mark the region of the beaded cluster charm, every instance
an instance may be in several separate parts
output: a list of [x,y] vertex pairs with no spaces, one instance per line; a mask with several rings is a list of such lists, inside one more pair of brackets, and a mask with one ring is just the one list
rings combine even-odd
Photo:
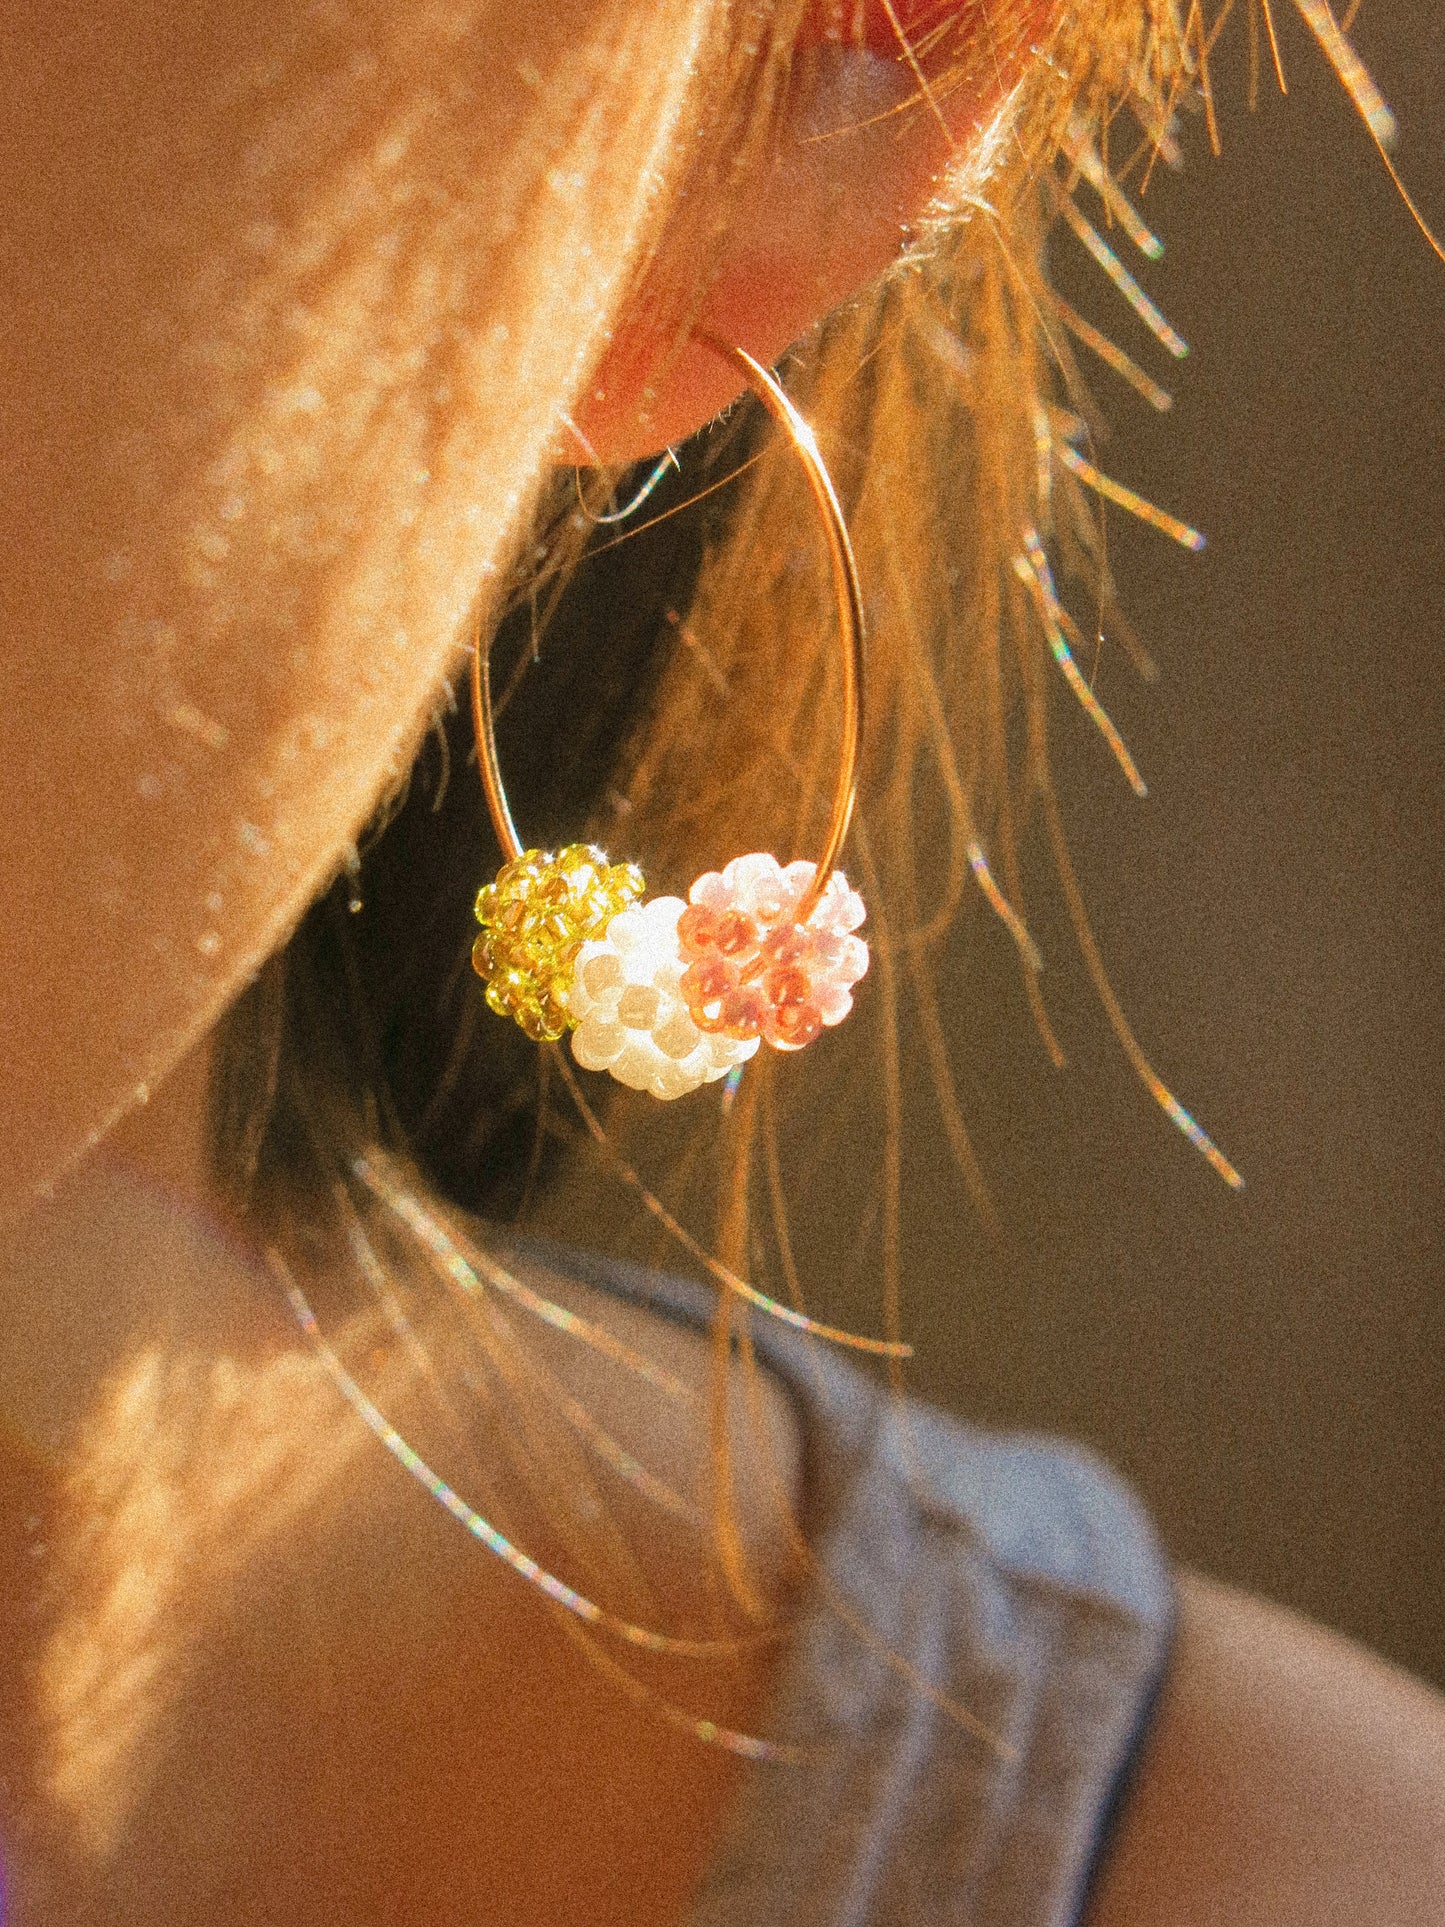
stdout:
[[863,901],[836,870],[804,919],[796,914],[813,883],[816,867],[806,860],[783,867],[770,854],[750,854],[696,880],[687,903],[669,895],[641,902],[645,881],[635,865],[611,863],[593,846],[572,845],[555,855],[532,850],[505,866],[476,899],[481,931],[472,953],[491,1009],[514,1018],[532,1039],[552,1041],[573,1030],[572,1054],[584,1069],[606,1070],[623,1083],[669,1100],[722,1077],[754,1055],[762,1041],[783,1052],[801,1048],[849,1013],[853,987],[868,969],[869,948],[855,933],[866,917]]
[[554,854],[531,850],[504,866],[476,898],[475,913],[482,928],[472,950],[473,967],[486,984],[486,1000],[495,1013],[512,1017],[536,1042],[560,1039],[571,1023],[567,1002],[574,981],[578,957],[586,941],[603,932],[614,917],[641,898],[646,882],[635,864],[611,864],[596,846],[575,844]]
[[694,1021],[706,1032],[738,1040],[762,1039],[780,1051],[798,1050],[844,1018],[852,1007],[852,986],[866,973],[870,955],[865,941],[853,934],[866,918],[863,900],[840,871],[834,871],[804,922],[794,915],[816,874],[816,865],[803,860],[782,867],[772,855],[757,853],[735,859],[721,872],[709,872],[692,885],[689,906],[678,923],[678,939],[688,966],[681,979],[681,990]]
[[578,956],[576,980],[569,998],[574,1059],[586,1069],[606,1069],[620,1082],[662,1098],[675,1098],[721,1077],[758,1050],[758,1038],[741,1040],[703,1030],[690,1012],[682,987],[686,964],[678,942],[678,923],[687,910],[681,898],[663,896],[622,912],[609,923],[604,937],[587,942]]

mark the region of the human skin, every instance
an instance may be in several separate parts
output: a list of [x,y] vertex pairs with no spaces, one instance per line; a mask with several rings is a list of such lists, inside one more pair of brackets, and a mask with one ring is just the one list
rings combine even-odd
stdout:
[[[175,8],[158,0],[20,10],[0,77],[7,367],[0,403],[0,615],[6,636],[0,738],[8,801],[0,831],[0,1035],[7,1051],[0,1119],[0,1217],[65,1168],[202,1036],[334,870],[383,791],[402,776],[531,474],[579,451],[543,417],[497,452],[488,421],[516,415],[531,386],[561,388],[611,343],[575,420],[604,457],[678,438],[730,397],[731,379],[701,350],[659,376],[674,341],[648,309],[613,317],[604,273],[549,371],[513,368],[482,326],[491,287],[526,270],[486,229],[478,172],[498,201],[539,99],[587,104],[575,53],[604,15],[659,33],[671,14],[617,0],[555,0],[546,9],[486,8],[432,58],[467,94],[440,132],[374,78],[424,66],[439,10],[358,0],[322,13],[263,0]],[[941,166],[1012,81],[1026,33],[978,94],[950,98],[948,133],[926,109],[847,132],[915,91],[885,6],[867,7],[861,46],[823,48],[779,135],[777,166],[744,197],[700,321],[768,358],[892,257]],[[663,82],[636,104],[637,138],[677,107]],[[435,307],[454,330],[446,354],[417,347]],[[369,387],[347,387],[347,355],[368,372]],[[643,389],[657,384],[647,426],[636,425]],[[829,14],[821,6],[804,39],[824,40]]]
[[[420,568],[377,605],[333,625],[322,589],[330,558],[295,543],[274,579],[297,611],[289,634],[197,616],[206,585],[160,573],[174,531],[157,519],[152,562],[136,537],[125,469],[144,450],[148,501],[184,492],[194,447],[173,435],[174,371],[208,319],[167,304],[183,268],[229,234],[243,262],[254,209],[227,189],[229,159],[245,152],[255,99],[234,82],[278,42],[275,7],[111,3],[23,12],[3,67],[9,371],[0,416],[7,682],[0,705],[0,761],[9,783],[0,862],[6,905],[0,1020],[6,1051],[0,1177],[12,1208],[180,1056],[284,934],[400,764],[456,647],[457,611]],[[1174,1678],[1093,1916],[1093,1927],[1145,1921],[1299,1927],[1333,1919],[1408,1927],[1434,1919],[1445,1875],[1440,1808],[1442,1720],[1434,1697],[1285,1617],[1190,1581]],[[671,1791],[686,1777],[699,1857],[718,1803],[713,1757],[632,1728],[600,1686],[588,1713],[596,1760],[576,1757],[578,1668],[518,1665],[551,1629],[533,1598],[501,1599],[503,1578],[459,1557],[451,1609],[460,1639],[516,1613],[471,1684],[479,1717],[458,1729],[480,1752],[456,1785],[514,1792],[519,1810],[504,1838],[523,1874],[546,1862],[575,1898],[595,1871],[556,1854],[557,1808],[515,1791],[570,1789],[580,1818],[597,1809],[592,1790]],[[887,259],[948,150],[941,129],[920,113],[900,141],[835,139],[792,155],[744,208],[704,319],[767,356]],[[476,59],[477,112],[500,141],[516,103],[496,80],[525,58],[544,86],[561,75],[588,0],[555,0],[547,9],[508,9],[505,63]],[[608,454],[628,454],[634,400],[660,342],[643,316],[623,317],[597,379],[614,412],[579,408],[579,426]],[[410,1747],[438,1753],[434,1733],[420,1726],[417,1665],[432,1662],[437,1706],[455,1709],[456,1646],[432,1639],[390,1669],[385,1705]],[[728,397],[696,358],[655,405],[653,435],[670,440]],[[137,570],[155,607],[170,596],[185,615],[174,636],[128,657],[116,642]],[[311,1664],[286,1681],[288,1714],[312,1741],[334,1732],[326,1669]],[[306,506],[317,527],[343,530],[358,471],[342,461],[318,476]],[[872,48],[848,55],[858,90],[900,91],[874,8]],[[336,70],[366,55],[377,17],[352,7],[324,51]],[[316,1602],[298,1595],[276,1633],[280,1652],[305,1655]],[[398,1776],[420,1864],[428,1864],[426,1780]],[[336,1676],[374,1693],[375,1640],[331,1659]],[[387,486],[362,497],[375,523],[401,525],[414,501]],[[6,1484],[20,1532],[38,1499],[28,1463]],[[64,1297],[74,1253],[63,1245],[31,1283]],[[240,1731],[253,1710],[250,1682],[223,1673]],[[151,1259],[105,1247],[113,1289]],[[630,1816],[641,1840],[656,1830],[657,1804],[638,1799]],[[414,1505],[398,1514],[419,1535],[449,1523]],[[505,1816],[465,1794],[462,1811],[499,1826]],[[521,1733],[494,1723],[521,1696]]]
[[1431,1690],[1345,1640],[1277,1607],[1195,1575],[1183,1575],[1174,1658],[1150,1738],[1084,1921],[1090,1927],[1364,1927],[1437,1927],[1445,1888],[1445,1705]]
[[[113,1370],[167,1329],[176,1379],[222,1365],[235,1392],[228,1409],[255,1462],[217,1431],[185,1440],[197,1498],[219,1473],[231,1498],[219,1518],[158,1510],[161,1530],[225,1550],[219,1561],[149,1557],[168,1612],[110,1619],[116,1726],[96,1768],[61,1785],[84,1835],[136,1786],[148,1792],[111,1880],[146,1922],[212,1920],[217,1884],[231,1889],[227,1918],[367,1919],[501,1919],[634,1927],[680,1919],[737,1779],[737,1762],[670,1729],[582,1659],[542,1600],[468,1540],[360,1432],[336,1425],[330,1386],[307,1393],[307,1428],[278,1459],[276,1382],[298,1384],[286,1318],[250,1260],[133,1173],[144,1164],[170,1187],[194,1185],[202,1107],[194,1078],[182,1074],[0,1252],[0,1305],[11,1340],[0,1365],[0,1609],[0,1784],[25,1790],[33,1771],[36,1640],[55,1618],[52,1559],[103,1529],[103,1519],[69,1516],[47,1432],[64,1432],[64,1400],[90,1402],[109,1346]],[[1084,1921],[1095,1927],[1434,1927],[1445,1882],[1445,1714],[1436,1695],[1336,1635],[1194,1575],[1184,1573],[1171,1671]],[[606,1383],[573,1348],[574,1392],[644,1459],[661,1450],[675,1478],[703,1473],[706,1446],[693,1427],[660,1421],[656,1401]],[[694,1546],[651,1510],[634,1523],[661,1597],[682,1621],[701,1608]],[[752,1729],[766,1722],[767,1665],[685,1679],[690,1693]],[[634,1319],[617,1330],[702,1386],[710,1370],[706,1344]],[[763,1573],[776,1580],[786,1543],[763,1478],[739,1496]],[[767,1380],[769,1418],[785,1484],[796,1481],[797,1442],[786,1394]],[[73,1383],[25,1364],[66,1339],[83,1360]],[[594,1319],[622,1315],[557,1276],[545,1288]],[[132,1428],[90,1428],[92,1450],[147,1450]],[[59,1317],[26,1304],[61,1281]],[[100,1279],[107,1317],[84,1315]],[[264,1497],[279,1517],[258,1531]],[[206,1348],[224,1330],[224,1361]],[[159,1289],[175,1299],[157,1320]]]
[[[199,1927],[199,1923],[516,1921],[560,1927],[661,1927],[680,1918],[736,1785],[739,1761],[676,1730],[578,1646],[571,1623],[468,1536],[379,1449],[314,1366],[276,1289],[252,1253],[188,1204],[201,1118],[187,1066],[0,1246],[0,1634],[0,1861],[8,1854],[15,1927]],[[682,1491],[707,1491],[710,1442],[694,1416],[529,1320],[517,1350]],[[609,1599],[666,1628],[715,1625],[718,1607],[693,1530],[615,1484],[607,1522],[626,1538],[637,1569],[609,1575]],[[775,1461],[746,1402],[750,1450],[735,1491],[754,1581],[781,1599],[788,1544],[771,1490],[798,1484],[790,1400],[766,1380]],[[628,1651],[627,1677],[756,1732],[777,1645],[720,1660],[656,1665]],[[709,1382],[710,1344],[556,1276],[531,1281],[702,1390]],[[544,1558],[556,1525],[522,1482],[482,1477],[488,1511]],[[421,1439],[430,1401],[398,1383],[385,1398],[393,1420]],[[479,1397],[467,1434],[505,1464]],[[166,1112],[176,1135],[165,1156],[150,1127]],[[169,1391],[157,1406],[144,1392],[157,1373]],[[196,1382],[224,1390],[198,1402]]]
[[[978,0],[815,0],[798,41],[799,62],[772,171],[733,211],[727,245],[708,282],[698,329],[740,344],[769,365],[812,324],[885,269],[935,188],[943,164],[968,151],[1023,71],[1058,11],[1056,0],[1009,8]],[[586,443],[609,459],[639,457],[681,439],[726,405],[739,392],[735,374],[701,343],[687,342],[678,354],[671,330],[651,327],[644,284],[639,300],[623,314],[608,349],[574,413]],[[949,74],[938,91],[919,99],[942,63],[925,55],[916,68],[903,48],[913,34],[929,38],[954,15],[979,67]]]

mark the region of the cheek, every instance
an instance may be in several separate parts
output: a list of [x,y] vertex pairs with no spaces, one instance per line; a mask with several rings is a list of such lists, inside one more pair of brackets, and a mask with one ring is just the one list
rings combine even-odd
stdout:
[[[278,941],[401,769],[552,447],[557,415],[617,298],[614,283],[688,71],[688,48],[670,19],[638,23],[634,0],[566,0],[508,11],[483,0],[356,0],[316,8],[222,0],[60,0],[22,12],[0,71],[0,204],[6,223],[7,366],[0,384],[0,762],[7,794],[0,820],[0,1208],[65,1158],[204,1029]],[[635,72],[644,24],[657,51],[578,152],[601,73]]]

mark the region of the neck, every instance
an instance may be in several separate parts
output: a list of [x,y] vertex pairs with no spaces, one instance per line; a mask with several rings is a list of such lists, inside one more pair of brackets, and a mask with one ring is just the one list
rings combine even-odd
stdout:
[[[30,1672],[45,1688],[31,1712],[68,1825],[98,1850],[95,1878],[156,1889],[132,1917],[160,1918],[176,1883],[206,1887],[228,1841],[248,1879],[301,1881],[317,1910],[374,1876],[376,1917],[404,1890],[427,1895],[426,1918],[472,1917],[480,1866],[499,1895],[498,1917],[636,1927],[678,1918],[714,1835],[737,1763],[663,1721],[654,1695],[754,1732],[775,1647],[699,1662],[588,1659],[575,1630],[395,1472],[306,1357],[253,1252],[227,1228],[204,1178],[204,1063],[190,1063],[23,1224],[0,1255],[0,1533],[7,1490],[27,1517],[56,1495],[37,1532],[52,1552],[25,1575],[22,1622],[49,1629]],[[624,1486],[610,1489],[600,1536],[567,1552],[567,1565],[630,1615],[681,1632],[728,1630],[698,1535]],[[711,1469],[705,1430],[632,1381],[611,1388],[588,1351],[549,1352],[561,1394],[596,1412],[623,1447],[703,1504]],[[534,1273],[531,1281],[707,1397],[709,1342],[558,1277]],[[469,1489],[500,1497],[520,1542],[546,1546],[552,1522],[478,1429],[441,1436]],[[750,1558],[781,1604],[790,1544],[767,1476],[737,1494]],[[781,1491],[796,1490],[797,1448],[785,1395],[763,1385],[761,1458],[775,1463]],[[526,1404],[517,1441],[559,1478],[578,1454],[559,1419]],[[20,1688],[6,1679],[24,1656],[0,1646],[0,1710]],[[389,1407],[408,1428],[422,1400],[404,1385]],[[222,1838],[207,1832],[218,1806],[228,1815]],[[48,1586],[44,1620],[32,1589]],[[36,1454],[60,1475],[37,1477]],[[549,1440],[568,1451],[546,1464]]]
[[146,1102],[126,1115],[97,1150],[96,1159],[120,1172],[164,1188],[199,1211],[216,1209],[208,1172],[206,1136],[208,1092],[212,1050],[208,1039],[184,1058]]
[[211,1342],[224,1351],[255,1336],[266,1318],[267,1294],[257,1290],[260,1261],[225,1215],[209,1181],[205,1145],[207,1050],[203,1047],[184,1060],[147,1103],[126,1117],[100,1146],[0,1236],[0,1315],[6,1335],[0,1350],[0,1420],[33,1451],[50,1460],[60,1456],[102,1388],[138,1348],[159,1343]]

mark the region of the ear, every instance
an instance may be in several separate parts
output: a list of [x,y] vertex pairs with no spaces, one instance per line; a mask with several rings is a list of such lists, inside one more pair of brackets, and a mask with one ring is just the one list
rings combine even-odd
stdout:
[[[688,286],[711,265],[714,274],[697,322],[702,330],[736,343],[770,366],[812,324],[879,274],[894,260],[948,165],[975,142],[1023,72],[1035,43],[1057,14],[1057,0],[970,0],[946,7],[933,0],[814,0],[799,47],[773,160],[747,187],[734,211],[720,264],[686,259],[695,240],[681,229],[663,238],[661,273],[671,285]],[[683,439],[735,398],[737,378],[716,355],[696,344],[675,353],[675,334],[648,312],[645,293],[626,313],[574,419],[591,450],[604,462],[629,462]],[[922,64],[909,39],[910,22],[928,33]]]

